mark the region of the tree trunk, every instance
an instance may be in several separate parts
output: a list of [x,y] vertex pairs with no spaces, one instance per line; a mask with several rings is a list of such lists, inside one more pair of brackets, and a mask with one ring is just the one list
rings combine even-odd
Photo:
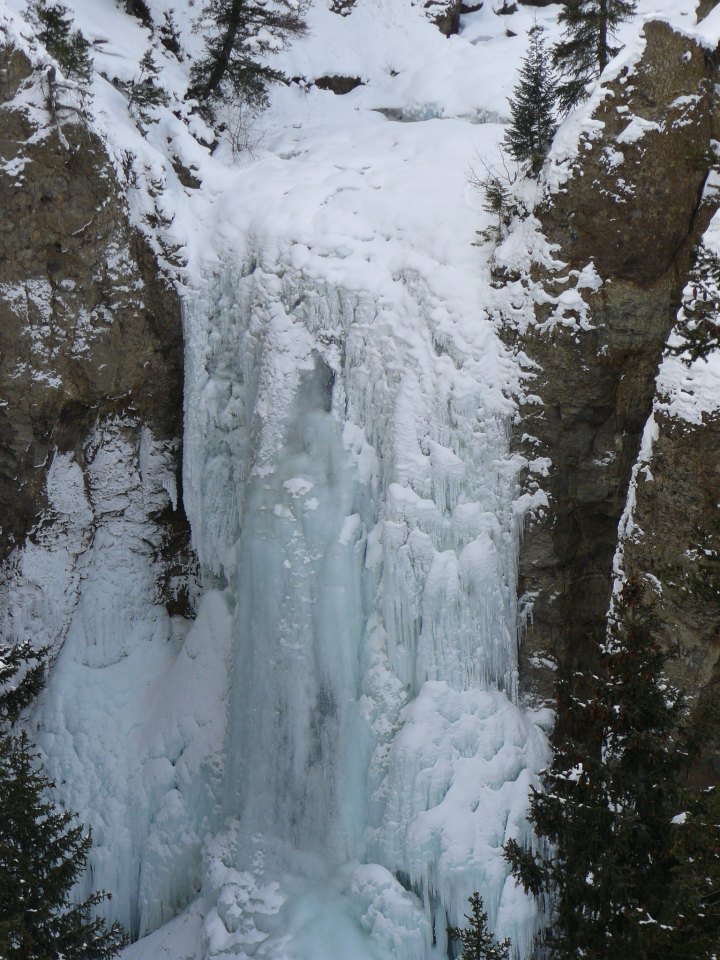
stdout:
[[598,61],[600,73],[603,71],[608,61],[608,4],[611,0],[599,0]]
[[229,64],[231,55],[235,45],[240,22],[240,11],[243,0],[231,0],[231,5],[227,29],[215,64],[205,85],[205,95],[207,96],[218,88],[224,77]]

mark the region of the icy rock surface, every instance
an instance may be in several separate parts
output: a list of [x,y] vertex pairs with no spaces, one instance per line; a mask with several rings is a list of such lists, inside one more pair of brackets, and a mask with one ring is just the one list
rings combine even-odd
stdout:
[[113,900],[106,910],[136,936],[160,925],[184,907],[200,882],[200,849],[216,808],[212,790],[218,779],[214,758],[224,730],[222,704],[226,683],[223,638],[228,636],[226,600],[209,591],[203,599],[197,620],[191,627],[179,617],[171,618],[157,594],[162,530],[152,516],[167,507],[176,496],[172,454],[129,416],[112,416],[99,423],[80,456],[56,453],[47,477],[48,508],[23,547],[10,558],[0,596],[0,631],[5,641],[30,639],[50,650],[52,672],[32,716],[32,736],[43,754],[48,775],[56,780],[63,802],[93,828],[94,842],[86,885],[113,891]]

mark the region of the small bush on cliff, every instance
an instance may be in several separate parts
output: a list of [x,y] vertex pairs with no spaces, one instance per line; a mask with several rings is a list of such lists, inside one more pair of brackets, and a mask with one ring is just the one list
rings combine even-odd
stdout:
[[536,25],[529,31],[530,42],[528,51],[521,67],[519,80],[510,99],[511,123],[506,133],[503,146],[518,163],[529,163],[534,173],[538,171],[548,151],[557,127],[555,120],[556,85],[542,35],[542,28]]
[[564,28],[563,39],[555,45],[553,52],[553,62],[564,78],[558,87],[558,98],[561,111],[568,112],[586,97],[586,85],[600,75],[609,61],[620,49],[613,42],[617,26],[634,15],[636,8],[636,0],[567,0],[557,20]]
[[488,164],[484,159],[480,158],[480,169],[471,167],[468,173],[468,182],[482,193],[482,208],[493,217],[496,221],[483,231],[479,232],[480,242],[490,242],[496,244],[503,240],[513,217],[518,214],[518,206],[511,189],[519,175],[517,170],[513,170],[508,166],[505,155],[501,153],[502,170]]
[[59,0],[30,0],[29,13],[38,30],[38,39],[44,44],[48,51],[60,64],[66,74],[83,85],[89,84],[92,74],[93,63],[90,55],[91,45],[84,37],[80,30],[73,29],[72,17],[67,7]]
[[157,122],[158,118],[155,113],[157,107],[169,105],[169,97],[167,93],[158,83],[159,72],[151,50],[147,50],[140,62],[140,76],[130,85],[129,106],[130,112],[137,117],[141,127]]
[[[511,840],[504,851],[517,880],[531,893],[549,895],[555,909],[545,936],[547,953],[555,960],[622,960],[663,956],[712,958],[703,945],[718,943],[720,903],[717,884],[720,872],[720,826],[702,803],[691,823],[703,838],[700,842],[687,827],[685,811],[698,808],[686,783],[687,768],[700,749],[699,738],[690,732],[686,699],[663,675],[667,657],[656,640],[658,624],[643,600],[643,587],[637,578],[627,580],[616,610],[617,618],[606,641],[598,650],[598,670],[581,672],[557,685],[558,710],[562,726],[555,732],[553,763],[543,776],[543,792],[532,792],[530,820],[550,853],[540,857]],[[692,849],[705,845],[712,853],[710,862],[699,862]],[[698,908],[703,912],[702,930],[694,930]]]
[[700,358],[707,359],[710,353],[720,348],[720,256],[702,244],[696,253],[675,332],[677,338],[668,349],[669,353],[682,356],[688,364]]
[[511,944],[509,938],[499,943],[489,929],[487,912],[483,909],[483,900],[476,891],[468,900],[471,910],[470,914],[465,914],[465,918],[468,922],[465,928],[448,928],[448,937],[461,941],[462,947],[461,960],[507,960]]

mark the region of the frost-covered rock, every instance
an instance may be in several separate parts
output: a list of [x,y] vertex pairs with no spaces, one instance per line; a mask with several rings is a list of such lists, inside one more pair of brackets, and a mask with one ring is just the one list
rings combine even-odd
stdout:
[[[671,665],[676,677],[687,689],[695,691],[715,684],[719,672],[716,634],[720,597],[718,562],[720,555],[720,480],[717,473],[720,451],[720,352],[715,348],[705,357],[693,358],[682,335],[685,309],[699,296],[710,316],[717,316],[719,301],[716,279],[710,274],[702,278],[702,292],[699,288],[696,269],[685,287],[678,317],[679,323],[668,340],[675,352],[666,352],[660,366],[652,411],[645,429],[647,440],[636,463],[616,558],[617,578],[629,570],[641,571],[648,582],[665,642],[680,646],[682,657]],[[702,239],[702,249],[715,257],[720,249],[720,218],[716,212]],[[713,757],[708,755],[706,775],[711,781],[718,772]]]
[[5,215],[0,233],[0,448],[1,549],[24,539],[42,507],[45,479],[55,448],[64,452],[79,448],[99,417],[133,407],[139,421],[148,424],[160,440],[178,442],[180,423],[182,352],[179,306],[175,292],[158,274],[157,264],[144,241],[128,221],[127,204],[102,140],[94,133],[75,90],[58,87],[55,120],[45,108],[49,94],[46,64],[40,51],[15,45],[22,38],[8,34],[1,52],[4,82],[0,142],[0,191]]
[[[98,133],[90,99],[58,74],[22,22],[3,8],[0,12],[2,78],[0,190],[5,214],[0,231],[0,529],[0,629],[5,642],[29,640],[49,648],[52,667],[47,687],[28,722],[64,801],[94,827],[96,846],[90,858],[95,883],[114,892],[113,909],[132,933],[160,924],[187,902],[199,875],[200,826],[178,812],[184,790],[188,808],[188,770],[199,763],[186,745],[202,714],[160,735],[155,722],[160,678],[175,676],[179,695],[192,644],[184,640],[195,599],[194,566],[178,481],[182,414],[182,343],[179,299],[145,239],[130,222],[129,206],[106,142]],[[212,791],[211,770],[204,784],[196,777],[191,790]]]

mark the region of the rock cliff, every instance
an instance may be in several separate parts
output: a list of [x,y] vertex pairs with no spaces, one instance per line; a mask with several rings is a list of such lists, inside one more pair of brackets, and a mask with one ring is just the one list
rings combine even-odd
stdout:
[[534,317],[520,337],[538,406],[527,406],[516,441],[531,463],[553,461],[545,477],[529,474],[529,490],[543,486],[549,505],[534,516],[521,549],[520,578],[528,615],[521,656],[526,687],[543,696],[550,692],[553,666],[566,671],[587,660],[590,639],[603,636],[615,567],[649,575],[668,642],[679,640],[687,650],[682,678],[692,688],[717,675],[719,600],[714,570],[720,487],[717,466],[718,438],[716,415],[691,425],[659,410],[653,423],[660,428],[649,468],[639,474],[636,465],[647,421],[658,402],[658,370],[679,309],[696,248],[718,206],[711,171],[720,118],[715,92],[716,62],[713,54],[659,21],[646,24],[644,52],[636,64],[626,66],[608,84],[583,132],[572,168],[559,178],[535,211],[551,252],[524,281],[534,300]]
[[[31,63],[27,54],[10,45],[0,49],[0,199],[4,212],[0,232],[0,556],[12,556],[15,547],[38,536],[58,518],[47,498],[47,475],[56,456],[66,457],[81,468],[93,510],[107,513],[111,506],[97,504],[89,473],[100,448],[93,438],[109,428],[122,440],[131,465],[147,468],[149,450],[168,476],[161,483],[170,491],[178,470],[182,421],[182,343],[179,301],[172,285],[162,276],[153,253],[141,233],[130,224],[123,190],[101,139],[92,131],[77,90],[55,79],[54,68]],[[157,523],[158,582],[167,582],[189,539],[180,500],[175,493],[146,499],[147,512]],[[132,484],[129,474],[115,476],[115,512],[122,513],[122,494]],[[3,621],[7,631],[13,613],[3,610]]]

